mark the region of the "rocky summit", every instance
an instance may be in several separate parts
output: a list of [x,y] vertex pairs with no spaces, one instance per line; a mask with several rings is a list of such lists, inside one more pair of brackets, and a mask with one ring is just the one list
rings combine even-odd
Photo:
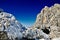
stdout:
[[27,30],[25,32],[24,30],[25,36],[26,37],[30,39],[41,40],[60,40],[60,4],[54,4],[53,6],[49,7],[45,6],[37,16],[36,21],[32,27],[27,28]]
[[[54,4],[53,6],[50,7],[46,6],[41,10],[41,12],[37,15],[36,21],[33,26],[31,27],[32,30],[35,30],[38,29],[38,31],[37,32],[43,31],[40,33],[37,34],[40,39],[40,36],[43,36],[42,38],[47,38],[50,39],[50,40],[54,38],[60,38],[60,4]],[[42,35],[44,33],[44,35]],[[44,32],[42,33],[42,32]],[[44,35],[46,35],[44,36]],[[48,40],[46,39],[46,40]],[[57,39],[58,40],[58,39]],[[59,40],[60,40],[60,39]]]

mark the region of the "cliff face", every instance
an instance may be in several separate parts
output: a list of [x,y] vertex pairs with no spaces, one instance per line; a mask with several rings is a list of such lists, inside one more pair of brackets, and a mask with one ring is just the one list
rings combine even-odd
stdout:
[[38,39],[42,40],[40,39],[49,40],[56,40],[54,39],[59,40],[60,40],[60,4],[56,4],[53,6],[49,7],[45,6],[37,16],[35,24],[31,27],[30,28],[26,28],[28,29],[22,33],[26,34],[23,36],[26,37],[30,39],[35,38],[33,39]]
[[[47,34],[48,31],[47,32],[44,30],[44,31],[42,30],[43,32],[46,33],[50,38],[60,37],[60,4],[56,4],[54,6],[48,7],[46,6],[42,9],[41,12],[37,15],[37,18],[35,24],[33,25],[33,28],[39,28],[39,29],[48,29],[49,30],[49,33]],[[45,31],[45,32],[44,32]]]

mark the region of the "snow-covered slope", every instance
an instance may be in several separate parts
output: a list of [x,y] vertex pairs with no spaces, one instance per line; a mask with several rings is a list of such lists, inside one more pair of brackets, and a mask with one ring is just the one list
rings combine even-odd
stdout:
[[18,22],[12,14],[4,12],[1,12],[0,15],[0,31],[6,31],[9,39],[15,39],[16,37],[20,39],[21,37],[22,39],[23,34],[22,33],[26,28],[20,23]]

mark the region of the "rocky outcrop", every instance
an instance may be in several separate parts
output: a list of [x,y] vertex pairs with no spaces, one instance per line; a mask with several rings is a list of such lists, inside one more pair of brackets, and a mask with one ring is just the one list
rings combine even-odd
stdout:
[[6,32],[4,31],[0,31],[0,40],[9,40],[9,39]]
[[26,28],[28,29],[23,32],[24,36],[24,39],[25,37],[29,39],[33,39],[38,40],[36,39],[40,40],[38,39],[43,40],[55,40],[55,39],[59,40],[60,38],[60,4],[56,4],[53,6],[49,7],[45,6],[37,16],[37,18],[35,23],[32,27]]
[[[36,28],[41,30],[50,37],[49,38],[57,38],[60,37],[60,4],[54,4],[54,6],[48,7],[46,6],[41,10],[41,12],[37,15],[37,18],[35,24],[33,25],[32,30],[33,28],[35,29]],[[47,32],[49,32],[47,33]],[[43,29],[43,30],[42,29]]]

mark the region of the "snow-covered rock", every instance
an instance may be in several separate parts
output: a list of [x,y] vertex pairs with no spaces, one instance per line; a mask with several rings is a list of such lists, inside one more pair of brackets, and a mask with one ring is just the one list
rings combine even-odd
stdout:
[[17,21],[15,17],[11,14],[6,12],[1,12],[0,15],[0,31],[4,31],[7,32],[8,38],[11,39],[15,40],[16,37],[19,39],[23,37],[23,36],[22,32],[26,29],[22,24]]

